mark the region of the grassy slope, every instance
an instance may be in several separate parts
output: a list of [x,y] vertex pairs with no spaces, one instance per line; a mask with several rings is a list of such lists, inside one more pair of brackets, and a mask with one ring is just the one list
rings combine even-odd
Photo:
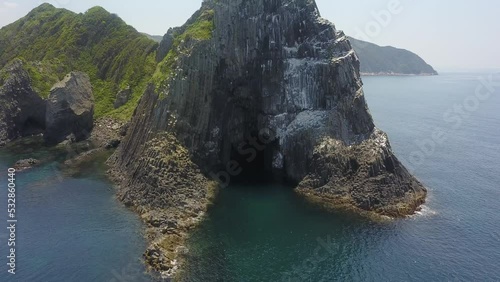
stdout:
[[[86,72],[90,76],[94,90],[94,94],[96,101],[95,113],[97,118],[104,116],[112,116],[122,119],[129,119],[139,99],[156,68],[155,53],[158,44],[124,23],[118,16],[109,13],[102,8],[95,7],[82,14],[76,14],[67,10],[55,8],[48,4],[43,4],[32,11],[25,17],[5,27],[0,30],[0,67],[17,57],[24,60],[30,73],[35,88],[40,95],[44,97],[48,96],[51,86],[69,72],[75,70]],[[116,92],[128,86],[133,89],[133,97],[129,103],[114,111],[113,104]]]
[[157,66],[152,78],[152,82],[156,85],[156,89],[159,90],[168,84],[169,79],[171,79],[178,61],[179,55],[189,55],[190,50],[189,45],[197,41],[202,41],[211,39],[214,26],[213,20],[214,14],[214,10],[206,10],[192,23],[188,25],[183,33],[175,35],[175,38],[171,49],[166,56]]

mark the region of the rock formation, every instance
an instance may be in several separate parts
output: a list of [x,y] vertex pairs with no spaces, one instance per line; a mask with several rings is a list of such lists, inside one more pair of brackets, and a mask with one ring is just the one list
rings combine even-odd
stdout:
[[258,170],[283,175],[298,185],[296,189],[300,194],[327,204],[348,206],[354,209],[394,216],[410,215],[425,199],[426,190],[401,164],[393,154],[386,135],[375,127],[364,98],[359,71],[360,63],[346,36],[321,17],[313,0],[211,0],[203,2],[202,7],[183,27],[171,30],[160,45],[158,70],[153,79],[155,83],[144,94],[135,113],[127,135],[110,162],[115,165],[112,173],[121,183],[118,193],[125,201],[139,210],[156,234],[148,252],[148,260],[154,268],[162,271],[176,269],[175,246],[183,242],[177,237],[165,237],[161,231],[172,225],[182,224],[184,232],[203,212],[210,196],[210,176],[225,182],[245,170]]
[[74,142],[83,140],[89,137],[93,128],[94,100],[92,89],[89,78],[86,74],[79,72],[71,72],[60,82],[54,85],[47,102],[46,121],[46,131],[44,134],[45,141],[49,144],[57,144],[69,138]]
[[13,166],[14,169],[18,172],[30,169],[34,167],[39,165],[42,162],[36,159],[30,158],[29,159],[25,159],[17,161]]
[[132,91],[129,86],[127,88],[122,90],[117,93],[116,98],[114,104],[114,108],[116,109],[126,104],[130,99],[132,95]]
[[21,60],[16,59],[6,66],[0,73],[0,146],[4,145],[8,142],[18,138],[32,135],[42,133],[45,128],[45,101],[33,90],[28,72],[25,69]]

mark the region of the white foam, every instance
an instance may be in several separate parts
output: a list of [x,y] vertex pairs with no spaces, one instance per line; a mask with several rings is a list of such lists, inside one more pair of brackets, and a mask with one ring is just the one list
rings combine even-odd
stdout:
[[420,206],[421,210],[416,212],[415,211],[415,215],[409,217],[429,217],[437,215],[437,212],[433,210],[427,206],[425,205]]

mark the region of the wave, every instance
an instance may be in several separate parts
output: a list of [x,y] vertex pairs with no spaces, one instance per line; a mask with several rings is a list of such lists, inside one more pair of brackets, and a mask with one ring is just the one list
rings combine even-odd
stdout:
[[413,215],[409,217],[428,217],[437,215],[437,211],[433,210],[429,207],[425,205],[422,205],[420,210],[414,213],[416,214]]

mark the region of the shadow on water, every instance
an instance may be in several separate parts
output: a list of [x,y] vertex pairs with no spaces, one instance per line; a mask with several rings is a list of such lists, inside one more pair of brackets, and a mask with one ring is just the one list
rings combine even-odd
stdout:
[[[308,202],[294,193],[291,187],[281,184],[236,184],[222,190],[208,213],[206,218],[192,234],[188,242],[189,252],[186,257],[186,264],[184,276],[188,281],[289,281],[287,277],[302,277],[301,281],[311,279],[316,282],[324,274],[344,273],[347,277],[358,278],[352,270],[353,262],[364,257],[376,245],[378,240],[383,241],[386,235],[370,237],[367,233],[371,233],[378,229],[387,230],[381,234],[390,234],[393,223],[377,223],[349,212],[329,211]],[[366,240],[370,240],[370,244],[366,244]]]

